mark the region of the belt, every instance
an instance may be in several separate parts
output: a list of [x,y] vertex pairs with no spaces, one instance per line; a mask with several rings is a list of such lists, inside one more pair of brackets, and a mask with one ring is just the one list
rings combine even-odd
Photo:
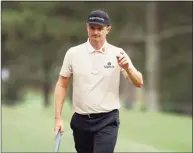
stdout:
[[110,114],[110,113],[118,111],[116,108],[115,110],[113,110],[109,112],[98,113],[86,114],[81,114],[75,113],[82,117],[91,118],[96,118],[101,117],[105,115]]

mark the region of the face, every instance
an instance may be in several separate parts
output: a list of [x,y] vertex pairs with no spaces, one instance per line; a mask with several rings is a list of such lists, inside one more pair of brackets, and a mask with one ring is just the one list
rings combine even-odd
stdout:
[[104,27],[99,25],[93,24],[87,24],[87,28],[88,36],[91,41],[101,42],[105,40],[106,39],[106,35],[110,32],[111,28],[111,26],[106,26]]

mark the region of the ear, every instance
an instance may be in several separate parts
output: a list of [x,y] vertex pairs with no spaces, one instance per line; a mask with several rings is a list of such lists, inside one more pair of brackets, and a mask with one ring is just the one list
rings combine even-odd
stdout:
[[87,33],[89,31],[89,27],[88,23],[86,23],[86,27]]
[[106,33],[107,35],[111,30],[111,26],[107,26]]

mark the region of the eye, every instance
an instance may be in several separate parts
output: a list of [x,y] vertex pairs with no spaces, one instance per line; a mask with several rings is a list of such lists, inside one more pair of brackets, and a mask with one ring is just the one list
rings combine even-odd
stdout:
[[90,29],[92,30],[96,29],[95,28],[91,26]]
[[100,27],[99,26],[98,30],[101,31],[104,29]]
[[92,26],[88,27],[92,30],[94,30],[101,31],[105,29],[102,27],[97,27]]

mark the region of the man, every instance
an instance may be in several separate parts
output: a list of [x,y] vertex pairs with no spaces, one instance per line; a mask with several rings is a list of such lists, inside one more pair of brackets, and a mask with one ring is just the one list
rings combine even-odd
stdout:
[[88,34],[88,40],[84,43],[70,48],[67,52],[64,59],[59,78],[56,85],[55,94],[55,134],[57,134],[59,130],[63,133],[63,121],[61,117],[62,109],[66,96],[67,86],[72,76],[73,78],[73,107],[74,113],[70,123],[73,134],[76,149],[78,153],[113,153],[117,138],[120,121],[119,120],[119,110],[120,106],[119,101],[119,94],[120,72],[124,75],[126,79],[137,87],[141,87],[143,83],[142,75],[133,65],[129,57],[123,49],[114,46],[108,43],[105,36],[110,32],[111,29],[109,16],[105,11],[97,10],[90,13],[86,26]]

